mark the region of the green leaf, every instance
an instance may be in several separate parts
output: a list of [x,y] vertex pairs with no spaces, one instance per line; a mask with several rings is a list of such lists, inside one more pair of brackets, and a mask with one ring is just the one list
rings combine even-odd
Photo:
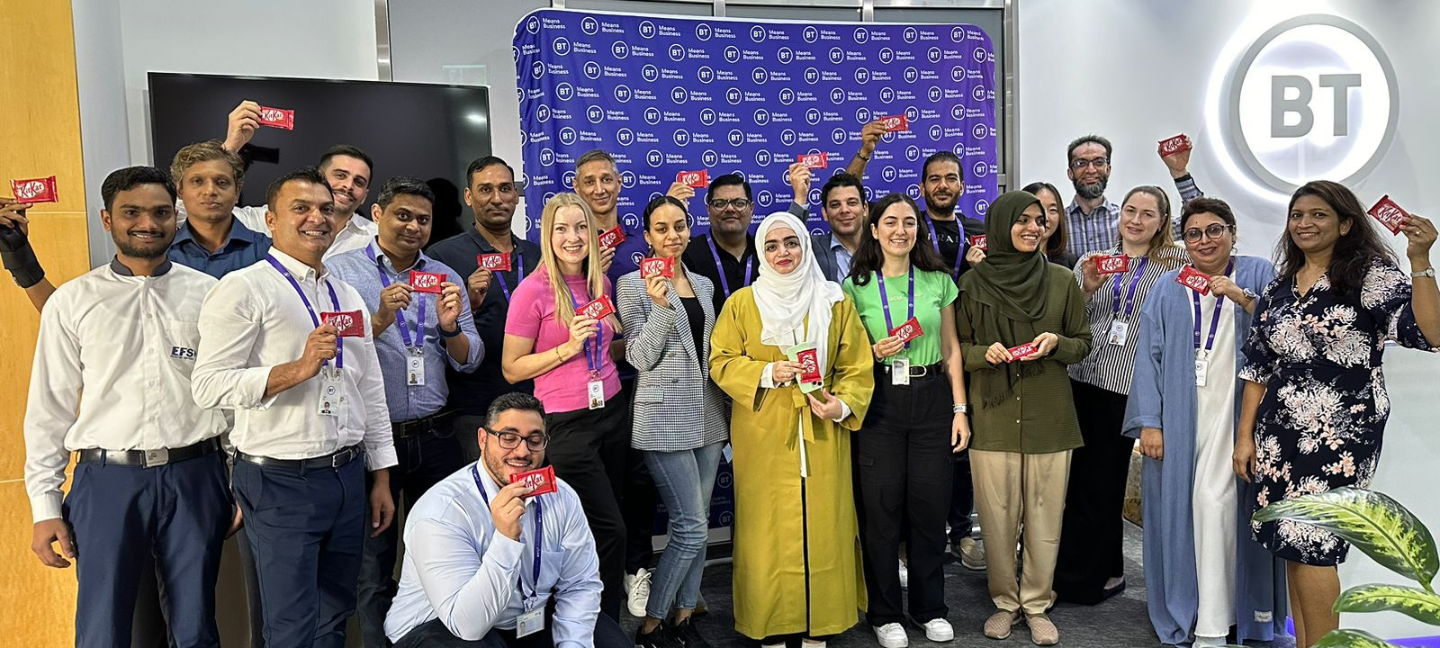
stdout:
[[1264,523],[1286,519],[1317,526],[1336,534],[1350,542],[1377,562],[1393,571],[1417,581],[1428,590],[1440,566],[1440,558],[1432,535],[1422,522],[1392,498],[1379,492],[1343,487],[1331,491],[1275,502],[1258,511],[1254,516],[1255,521]]
[[1346,629],[1340,629],[1329,632],[1316,643],[1312,648],[1403,648],[1394,644],[1387,642],[1365,631]]
[[1417,588],[1382,584],[1369,584],[1351,588],[1342,593],[1335,603],[1334,608],[1335,612],[1363,612],[1396,611],[1431,625],[1440,625],[1440,596]]

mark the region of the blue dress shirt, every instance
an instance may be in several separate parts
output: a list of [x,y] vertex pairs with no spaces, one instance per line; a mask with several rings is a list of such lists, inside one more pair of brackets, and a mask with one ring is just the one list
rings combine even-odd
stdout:
[[237,219],[233,221],[229,239],[213,254],[194,239],[188,220],[181,224],[168,251],[168,256],[171,261],[202,272],[218,279],[231,272],[248,266],[264,259],[271,246],[271,239],[266,235],[250,230]]

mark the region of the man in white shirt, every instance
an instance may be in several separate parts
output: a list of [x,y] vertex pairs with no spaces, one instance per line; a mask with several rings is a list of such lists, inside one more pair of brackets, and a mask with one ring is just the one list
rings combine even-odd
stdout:
[[[227,426],[220,410],[200,408],[191,397],[191,377],[195,362],[201,301],[217,281],[201,272],[171,262],[166,254],[176,234],[175,187],[164,172],[150,167],[131,167],[111,173],[101,186],[105,207],[100,216],[118,250],[113,261],[57,288],[43,308],[25,419],[26,483],[34,520],[32,548],[46,566],[64,568],[77,559],[76,646],[108,646],[130,637],[138,584],[147,570],[157,570],[163,584],[171,637],[175,646],[219,646],[215,617],[215,589],[223,541],[234,514],[219,438]],[[72,451],[79,456],[69,496],[61,490]]]
[[494,399],[488,411],[486,426],[478,430],[481,460],[449,476],[426,493],[407,517],[404,539],[407,547],[399,592],[385,622],[386,633],[398,648],[483,646],[490,647],[630,648],[633,644],[610,616],[600,614],[599,564],[594,542],[577,493],[567,484],[557,479],[557,492],[536,495],[516,476],[542,466],[547,438],[542,404],[530,394],[511,392]]
[[[201,334],[192,392],[199,405],[237,410],[230,439],[236,449],[233,484],[258,567],[267,647],[342,646],[346,619],[354,612],[365,528],[365,465],[372,471],[373,485],[368,495],[373,535],[390,526],[394,511],[387,468],[396,464],[382,377],[371,333],[368,310],[357,290],[328,274],[322,260],[336,229],[334,199],[323,177],[312,167],[277,178],[268,189],[266,223],[275,240],[267,260],[228,274],[206,297],[200,313]],[[329,317],[349,315],[346,338]]]

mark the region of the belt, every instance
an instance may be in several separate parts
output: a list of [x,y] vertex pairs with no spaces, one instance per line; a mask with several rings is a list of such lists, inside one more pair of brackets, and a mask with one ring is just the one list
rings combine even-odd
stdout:
[[398,422],[391,422],[392,430],[395,438],[404,438],[418,435],[434,431],[448,431],[448,427],[458,413],[454,411],[448,411],[429,416]]
[[357,444],[323,456],[305,459],[291,460],[252,455],[237,451],[236,455],[240,460],[260,466],[284,468],[302,471],[323,468],[338,468],[363,455],[362,447]]
[[213,437],[191,445],[179,448],[163,448],[152,450],[110,450],[95,448],[85,449],[77,451],[79,463],[101,463],[113,465],[134,466],[149,468],[180,462],[204,456],[219,451],[221,446],[218,437]]
[[[937,377],[943,375],[943,367],[942,363],[935,363],[935,364],[924,366],[919,366],[911,365],[909,368],[909,376],[912,378],[918,378]],[[892,373],[892,365],[883,362],[880,366],[884,374],[888,374]]]

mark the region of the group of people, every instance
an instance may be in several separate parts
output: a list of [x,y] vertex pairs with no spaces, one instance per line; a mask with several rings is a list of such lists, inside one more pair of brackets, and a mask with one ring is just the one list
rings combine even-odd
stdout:
[[[870,123],[849,166],[823,182],[820,211],[831,232],[811,235],[806,226],[812,169],[791,164],[792,206],[755,222],[751,185],[738,174],[716,175],[703,196],[680,182],[645,204],[638,232],[616,218],[621,179],[613,157],[598,149],[578,158],[573,189],[545,203],[535,243],[511,233],[519,196],[512,167],[494,156],[470,164],[463,197],[475,216],[460,235],[431,243],[436,197],[423,181],[401,176],[385,181],[365,215],[375,165],[361,149],[343,145],[269,185],[264,208],[237,207],[259,106],[247,100],[231,112],[227,139],[185,146],[169,169],[126,167],[105,178],[101,219],[118,249],[113,261],[56,288],[28,244],[27,204],[0,198],[0,253],[42,316],[24,426],[36,555],[52,568],[78,563],[77,646],[123,644],[141,610],[161,608],[174,646],[216,646],[215,588],[224,538],[240,532],[255,646],[342,646],[347,618],[356,614],[366,646],[709,646],[698,626],[712,492],[721,461],[734,466],[734,629],[764,645],[820,645],[865,619],[883,648],[908,646],[907,618],[932,641],[952,641],[943,575],[947,552],[986,575],[995,610],[980,631],[1001,640],[1023,623],[1037,646],[1060,641],[1047,612],[1058,600],[1095,605],[1124,589],[1122,500],[1135,438],[1144,457],[1144,557],[1150,618],[1162,643],[1206,645],[1276,637],[1289,610],[1303,647],[1334,627],[1342,539],[1298,522],[1251,524],[1249,515],[1267,503],[1371,480],[1389,407],[1380,367],[1385,342],[1440,350],[1440,297],[1429,255],[1437,230],[1420,215],[1404,223],[1410,278],[1348,188],[1317,180],[1294,193],[1275,261],[1235,254],[1236,217],[1225,201],[1203,196],[1186,170],[1190,151],[1164,156],[1184,204],[1176,211],[1161,187],[1137,186],[1117,205],[1106,198],[1113,148],[1102,136],[1084,136],[1067,147],[1073,201],[1045,182],[998,196],[982,220],[956,213],[965,178],[958,157],[941,151],[922,162],[922,207],[903,193],[865,201],[864,169],[884,130]],[[657,497],[668,512],[668,541],[653,571],[647,567]],[[692,237],[694,199],[701,197],[710,231]],[[642,620],[632,639],[617,625],[623,608]],[[62,489],[72,453],[78,461],[68,493]]]

